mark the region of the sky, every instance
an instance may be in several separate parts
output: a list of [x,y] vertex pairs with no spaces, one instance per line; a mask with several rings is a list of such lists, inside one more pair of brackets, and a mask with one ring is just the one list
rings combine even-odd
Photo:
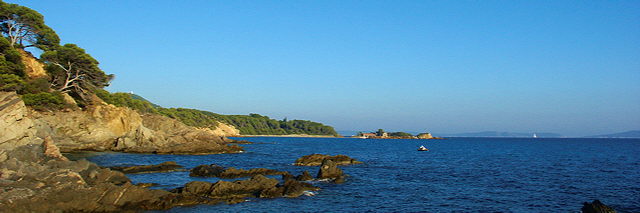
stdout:
[[56,31],[64,43],[76,43],[97,59],[105,72],[117,76],[107,90],[114,92],[134,92],[162,106],[192,108],[224,114],[242,114],[257,113],[277,119],[285,118],[318,121],[342,130],[375,130],[450,133],[486,131],[551,132],[571,136],[594,135],[640,129],[640,1],[305,1],[57,1],[31,0],[27,1],[7,1],[32,8],[44,15],[47,24]]

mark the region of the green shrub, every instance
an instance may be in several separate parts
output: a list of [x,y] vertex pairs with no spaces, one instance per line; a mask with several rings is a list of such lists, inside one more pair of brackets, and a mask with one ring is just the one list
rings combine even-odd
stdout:
[[142,113],[151,113],[158,114],[156,107],[151,103],[143,99],[137,98],[140,96],[135,96],[131,94],[127,93],[110,93],[107,91],[102,89],[98,89],[94,91],[97,96],[107,103],[122,107],[127,107],[138,111]]
[[35,94],[43,92],[47,92],[50,91],[50,84],[47,78],[43,77],[39,78],[38,78],[27,80],[24,87],[21,91],[18,92],[21,94]]
[[0,74],[0,91],[17,91],[22,89],[25,85],[25,84],[21,77],[17,75],[11,74]]
[[390,135],[388,136],[399,137],[409,137],[413,136],[412,134],[404,132],[393,132],[388,134]]
[[34,94],[26,94],[22,95],[22,99],[26,105],[31,107],[34,109],[41,111],[57,110],[65,108],[66,106],[64,99],[61,93],[57,92],[50,93],[46,92],[42,92]]

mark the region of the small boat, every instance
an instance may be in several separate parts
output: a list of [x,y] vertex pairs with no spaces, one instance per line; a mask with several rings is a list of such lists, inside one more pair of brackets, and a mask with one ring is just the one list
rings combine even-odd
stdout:
[[421,146],[420,146],[417,151],[429,151],[429,149],[425,148],[427,147]]
[[532,137],[535,138],[537,138],[537,135],[534,133]]

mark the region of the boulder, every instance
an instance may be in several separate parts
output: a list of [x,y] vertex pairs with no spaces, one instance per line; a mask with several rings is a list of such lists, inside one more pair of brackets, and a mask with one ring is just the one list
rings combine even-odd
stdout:
[[345,155],[338,155],[334,156],[319,154],[310,154],[312,155],[307,155],[297,159],[294,164],[294,165],[301,166],[318,166],[322,164],[323,160],[327,159],[331,160],[338,165],[344,165],[361,164],[362,162],[356,160]]
[[160,164],[154,165],[149,165],[127,166],[119,166],[109,167],[110,169],[118,171],[129,174],[130,173],[154,173],[165,172],[182,171],[184,170],[182,166],[178,165],[176,162],[172,161],[168,161]]
[[202,165],[195,167],[194,168],[190,170],[190,176],[201,177],[216,177],[221,174],[224,170],[224,167],[223,167],[213,164],[209,165]]
[[343,171],[339,168],[338,168],[336,163],[331,160],[327,159],[325,159],[320,166],[319,173],[318,171],[317,178],[320,179],[336,179],[341,177],[344,175]]
[[581,208],[581,212],[584,213],[616,213],[616,211],[612,208],[604,204],[600,201],[599,200],[595,200],[591,203],[587,202],[583,203],[583,207]]

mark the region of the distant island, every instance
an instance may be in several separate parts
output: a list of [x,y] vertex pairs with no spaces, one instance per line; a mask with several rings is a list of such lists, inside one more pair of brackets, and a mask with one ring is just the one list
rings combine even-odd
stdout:
[[382,129],[378,129],[378,131],[374,132],[364,133],[366,132],[359,132],[355,135],[352,136],[352,138],[375,139],[442,139],[444,138],[436,137],[432,136],[432,134],[427,132],[425,133],[420,133],[416,135],[415,136],[409,133],[403,132],[386,132]]
[[586,138],[640,138],[640,130],[633,130],[635,131],[618,132],[620,133],[607,134],[590,136],[586,136]]

